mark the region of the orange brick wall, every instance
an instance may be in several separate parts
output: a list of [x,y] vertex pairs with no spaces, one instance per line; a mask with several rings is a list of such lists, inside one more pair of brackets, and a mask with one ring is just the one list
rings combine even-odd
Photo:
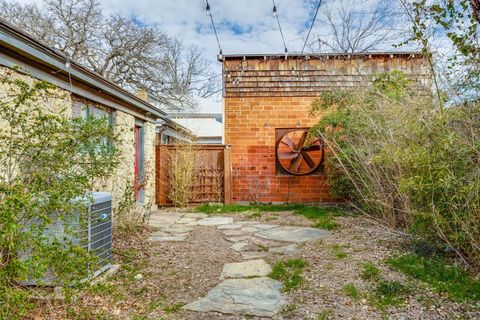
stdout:
[[277,176],[275,164],[275,128],[307,128],[312,126],[319,118],[309,116],[309,108],[312,100],[323,92],[334,90],[349,90],[370,85],[374,74],[396,70],[404,72],[422,88],[428,90],[431,86],[431,76],[426,61],[420,53],[374,53],[370,54],[340,55],[291,56],[286,59],[281,56],[226,56],[223,62],[224,114],[224,129],[225,143],[231,145],[231,152],[233,201],[240,202],[250,201],[269,202],[322,202],[333,201],[328,191],[328,185],[325,175],[295,176]]
[[297,97],[262,97],[240,98],[226,97],[225,102],[225,142],[231,145],[233,196],[233,202],[255,201],[264,202],[317,202],[334,200],[329,196],[326,176],[277,176],[275,165],[275,128],[311,127],[319,118],[309,117],[309,106],[313,98]]

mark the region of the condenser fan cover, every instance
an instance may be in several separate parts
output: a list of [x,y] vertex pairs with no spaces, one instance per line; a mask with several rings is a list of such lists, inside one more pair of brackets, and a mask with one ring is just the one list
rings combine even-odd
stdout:
[[275,147],[277,174],[282,175],[294,175],[299,176],[317,174],[322,171],[324,158],[324,146],[323,141],[319,138],[310,138],[308,133],[309,129],[307,128],[296,128],[292,129],[276,129],[276,145]]

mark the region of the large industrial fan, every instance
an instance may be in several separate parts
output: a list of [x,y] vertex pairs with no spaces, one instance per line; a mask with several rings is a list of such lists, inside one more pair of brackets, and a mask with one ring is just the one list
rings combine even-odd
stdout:
[[294,128],[296,129],[276,129],[276,146],[275,150],[276,154],[277,173],[284,175],[294,175],[298,176],[309,175],[320,172],[321,170],[324,159],[324,146],[323,141],[319,138],[310,138],[306,128],[302,129]]

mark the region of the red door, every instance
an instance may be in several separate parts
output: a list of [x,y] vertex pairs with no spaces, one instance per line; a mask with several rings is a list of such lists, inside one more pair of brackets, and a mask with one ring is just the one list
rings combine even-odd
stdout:
[[138,201],[139,197],[139,166],[140,160],[139,162],[140,152],[139,146],[140,144],[140,127],[136,126],[135,127],[135,155],[134,182],[134,192],[135,200]]

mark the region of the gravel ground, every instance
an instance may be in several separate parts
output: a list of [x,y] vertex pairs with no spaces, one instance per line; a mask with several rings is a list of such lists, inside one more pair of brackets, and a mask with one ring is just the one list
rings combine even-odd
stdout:
[[[340,227],[327,239],[304,244],[295,256],[270,255],[264,259],[272,265],[277,261],[297,257],[307,261],[308,265],[303,272],[305,280],[300,288],[285,293],[286,306],[282,312],[273,319],[466,319],[480,319],[480,305],[458,304],[430,291],[423,284],[415,282],[389,268],[382,262],[385,258],[401,249],[403,241],[401,237],[375,222],[363,217],[337,217]],[[145,228],[117,238],[114,244],[117,253],[114,260],[123,266],[119,273],[105,282],[100,289],[92,289],[75,302],[73,309],[73,318],[86,319],[259,319],[254,317],[227,315],[216,313],[203,313],[181,310],[181,306],[202,297],[218,283],[224,263],[242,261],[240,253],[233,251],[221,231],[213,227],[196,226],[184,242],[150,242],[145,240],[153,230]],[[360,277],[361,265],[367,261],[374,263],[382,272],[383,278],[401,281],[412,288],[401,306],[381,311],[370,305],[366,299],[353,300],[345,295],[343,288],[346,283],[353,283],[361,293],[371,290],[371,284]],[[310,226],[311,222],[305,218],[288,212],[263,213],[261,217],[253,217],[247,213],[230,215],[237,221],[250,219],[271,224],[298,226]],[[62,319],[66,318],[62,305],[39,308],[34,319]],[[342,252],[341,258],[336,254]]]

